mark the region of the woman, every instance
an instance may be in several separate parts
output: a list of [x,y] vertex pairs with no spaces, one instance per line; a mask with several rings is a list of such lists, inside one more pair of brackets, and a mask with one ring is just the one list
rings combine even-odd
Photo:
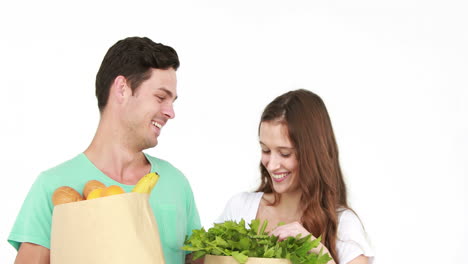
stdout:
[[[347,204],[346,189],[339,163],[338,150],[329,116],[323,102],[319,96],[307,90],[295,90],[279,96],[266,107],[261,117],[259,128],[259,138],[262,151],[260,167],[261,173],[261,184],[255,193],[241,193],[231,198],[217,222],[223,222],[229,220],[239,221],[243,218],[248,224],[252,219],[268,220],[270,233],[282,239],[300,234],[304,236],[311,234],[315,237],[322,236],[322,244],[313,251],[318,252],[322,249],[330,254],[333,259],[330,263],[346,263],[350,264],[373,263],[373,254],[360,220]],[[280,222],[287,224],[277,227]]]

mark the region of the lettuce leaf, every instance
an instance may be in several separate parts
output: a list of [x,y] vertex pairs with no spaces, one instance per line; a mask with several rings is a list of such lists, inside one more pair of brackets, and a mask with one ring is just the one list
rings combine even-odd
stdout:
[[239,223],[232,221],[216,224],[207,231],[203,228],[197,230],[193,230],[192,235],[186,239],[182,249],[193,252],[193,260],[199,259],[206,255],[228,256],[232,256],[237,262],[242,264],[248,261],[248,257],[269,258],[283,258],[288,259],[294,264],[325,264],[332,259],[328,254],[318,253],[320,254],[311,253],[310,250],[317,247],[320,243],[320,237],[316,239],[312,240],[310,235],[303,237],[299,235],[296,237],[289,237],[279,242],[277,237],[269,235],[265,232],[268,223],[266,220],[262,223],[258,220],[252,220],[247,229],[243,218]]

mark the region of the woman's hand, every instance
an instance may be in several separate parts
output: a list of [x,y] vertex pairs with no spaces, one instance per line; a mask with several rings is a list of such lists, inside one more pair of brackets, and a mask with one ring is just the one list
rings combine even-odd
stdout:
[[[295,237],[299,234],[301,234],[301,237],[304,237],[310,234],[298,221],[291,223],[279,226],[270,232],[270,235],[278,236],[280,241],[285,239],[288,237]],[[312,235],[311,239],[315,239],[316,238]]]
[[[301,234],[301,238],[306,236],[311,235],[311,240],[313,240],[317,238],[314,236],[303,227],[298,221],[291,223],[280,226],[279,226],[270,232],[270,235],[273,235],[278,237],[280,241],[285,239],[288,237],[295,237],[300,234]],[[318,247],[312,249],[310,252],[317,254],[323,249],[322,254],[328,253],[330,255],[329,251],[321,242]],[[328,263],[335,263],[333,259]]]

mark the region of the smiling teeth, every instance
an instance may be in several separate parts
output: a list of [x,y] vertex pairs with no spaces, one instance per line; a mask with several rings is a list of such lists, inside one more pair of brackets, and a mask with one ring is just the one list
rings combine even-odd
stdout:
[[152,124],[160,129],[163,127],[158,123],[154,121],[152,121]]
[[280,179],[285,177],[285,175],[286,177],[288,173],[284,173],[282,174],[272,174],[272,177],[276,179]]

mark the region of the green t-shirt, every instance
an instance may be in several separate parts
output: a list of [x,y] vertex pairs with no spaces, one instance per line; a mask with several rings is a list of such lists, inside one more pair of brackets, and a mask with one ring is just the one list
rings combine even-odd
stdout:
[[[17,250],[22,242],[29,242],[50,248],[50,237],[53,206],[51,197],[56,188],[63,186],[70,186],[81,193],[86,182],[90,180],[99,180],[107,186],[112,185],[119,185],[128,193],[135,186],[122,184],[105,175],[91,163],[83,152],[74,158],[40,174],[32,186],[24,202],[8,239],[9,243],[14,246]],[[161,176],[150,196],[150,204],[157,220],[162,246],[166,262],[171,264],[184,263],[185,251],[180,250],[186,235],[190,235],[193,229],[201,228],[200,219],[189,182],[181,172],[166,161],[144,154],[151,165],[151,171],[156,172]]]

